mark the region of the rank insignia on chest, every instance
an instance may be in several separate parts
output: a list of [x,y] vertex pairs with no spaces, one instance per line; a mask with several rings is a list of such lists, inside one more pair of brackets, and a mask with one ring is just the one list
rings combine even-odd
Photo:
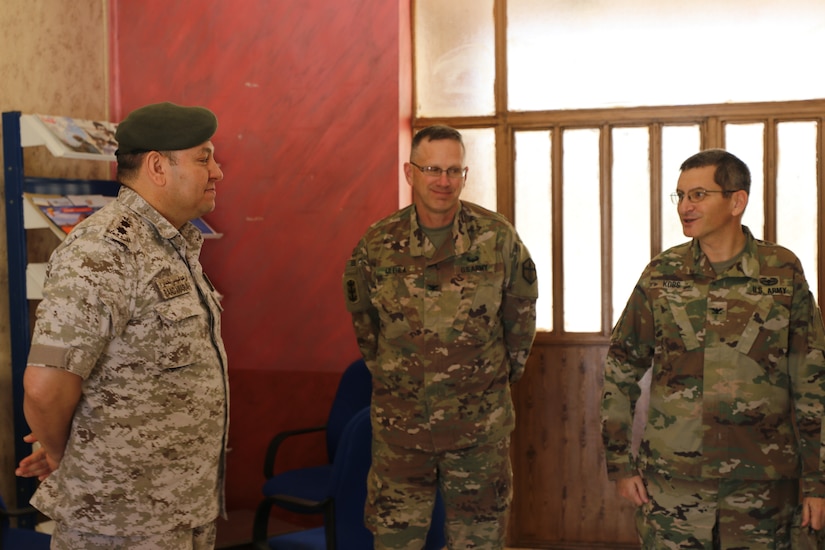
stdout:
[[173,275],[157,279],[154,281],[162,298],[169,299],[185,294],[191,291],[192,287],[190,282],[186,275]]
[[711,322],[725,322],[727,315],[727,303],[725,302],[713,301],[708,303],[708,317]]

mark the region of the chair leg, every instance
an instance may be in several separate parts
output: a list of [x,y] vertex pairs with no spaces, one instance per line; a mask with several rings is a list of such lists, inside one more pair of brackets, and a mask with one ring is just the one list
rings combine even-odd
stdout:
[[269,499],[263,499],[259,504],[256,510],[253,522],[253,531],[252,535],[253,541],[253,545],[256,550],[268,550],[268,523],[272,504]]
[[324,526],[326,545],[326,550],[336,550],[336,538],[335,515],[335,506],[334,499],[330,499],[326,504],[324,508]]

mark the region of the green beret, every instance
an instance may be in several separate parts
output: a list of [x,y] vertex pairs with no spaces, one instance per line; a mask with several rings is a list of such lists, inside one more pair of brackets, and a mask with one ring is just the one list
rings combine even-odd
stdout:
[[150,151],[171,151],[188,149],[208,141],[214,134],[217,128],[217,118],[213,112],[203,107],[189,107],[177,105],[169,102],[145,105],[133,111],[117,126],[115,138],[118,143],[117,154],[140,153]]

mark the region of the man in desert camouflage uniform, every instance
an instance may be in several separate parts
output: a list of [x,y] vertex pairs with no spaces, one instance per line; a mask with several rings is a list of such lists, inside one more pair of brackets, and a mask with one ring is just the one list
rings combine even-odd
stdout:
[[[607,470],[621,496],[637,505],[637,526],[643,548],[725,548],[790,549],[791,533],[825,527],[825,480],[822,455],[823,413],[825,409],[825,339],[821,316],[796,255],[785,248],[755,239],[741,221],[749,197],[750,171],[742,161],[726,151],[715,149],[699,153],[684,161],[674,197],[685,235],[693,241],[671,248],[653,259],[641,276],[613,333],[606,362],[602,414]],[[631,453],[632,416],[640,393],[639,381],[651,366],[649,416],[637,455]]]
[[535,335],[536,267],[511,224],[502,216],[458,199],[466,181],[465,150],[459,131],[436,125],[422,130],[413,138],[410,162],[404,165],[407,181],[412,186],[413,204],[371,226],[356,247],[344,275],[344,291],[360,348],[373,376],[372,416],[373,434],[373,459],[368,481],[367,523],[375,535],[375,548],[421,548],[427,532],[436,493],[439,488],[446,506],[446,533],[449,548],[503,549],[507,515],[512,490],[509,439],[515,420],[509,385],[521,377]]
[[220,333],[219,297],[203,272],[198,258],[204,238],[190,221],[214,209],[216,184],[223,176],[210,141],[218,123],[209,109],[160,103],[136,109],[118,127],[118,179],[122,185],[117,199],[78,225],[52,254],[24,378],[26,419],[42,447],[19,465],[18,474],[43,479],[31,503],[56,522],[52,549],[208,549],[215,545],[215,520],[222,511],[228,412],[227,360]]

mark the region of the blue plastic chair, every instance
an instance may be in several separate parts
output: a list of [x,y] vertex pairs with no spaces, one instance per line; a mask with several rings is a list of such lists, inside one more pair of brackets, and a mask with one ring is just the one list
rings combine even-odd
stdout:
[[[271,550],[372,550],[374,537],[364,523],[364,509],[367,493],[367,477],[371,462],[371,448],[372,434],[370,420],[370,408],[366,407],[356,414],[348,424],[343,434],[334,460],[328,500],[331,504],[329,514],[325,514],[324,526],[275,536],[267,539],[264,530],[253,537],[257,548]],[[434,510],[425,550],[440,550],[446,545],[444,532],[445,510],[439,494]],[[268,506],[264,514],[270,513]]]
[[[330,493],[330,483],[333,461],[346,425],[357,412],[370,405],[372,392],[372,377],[363,359],[358,359],[350,364],[342,375],[325,425],[290,430],[279,433],[270,442],[264,459],[264,476],[266,480],[261,490],[266,500],[267,509],[274,505],[296,513],[309,514],[326,513],[329,503],[327,499]],[[276,473],[275,468],[278,451],[290,440],[296,437],[324,431],[326,440],[327,463],[322,465],[298,468]],[[264,529],[269,517],[256,514],[253,530]]]
[[18,517],[37,514],[37,510],[33,507],[29,507],[14,509],[8,509],[0,495],[0,550],[48,550],[50,546],[51,536],[47,534],[35,531],[30,529],[11,527],[9,517]]

